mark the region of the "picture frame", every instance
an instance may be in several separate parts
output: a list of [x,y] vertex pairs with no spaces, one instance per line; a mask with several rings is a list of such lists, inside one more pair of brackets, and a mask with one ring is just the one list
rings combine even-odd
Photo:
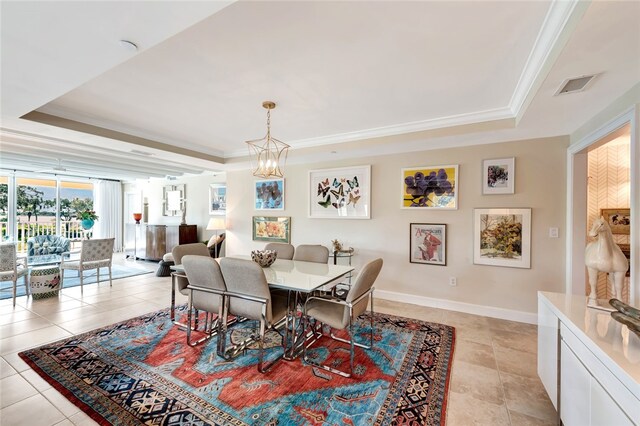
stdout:
[[209,215],[226,215],[226,184],[218,183],[213,183],[209,185]]
[[180,216],[185,206],[186,197],[184,184],[180,184],[176,185],[167,185],[163,187],[163,216]]
[[483,160],[482,191],[483,195],[506,194],[515,194],[515,157],[509,157],[511,158],[491,159]]
[[602,216],[610,227],[613,234],[628,235],[630,234],[631,212],[629,208],[619,208],[615,209],[601,209],[600,211]]
[[259,241],[278,242],[289,243],[291,235],[291,217],[277,217],[257,216],[253,216],[252,237],[254,241]]
[[474,264],[520,268],[531,268],[531,208],[475,208],[474,213]]
[[309,171],[309,218],[338,219],[371,219],[371,166],[367,165],[314,170]]
[[284,178],[278,179],[267,179],[254,181],[254,205],[256,210],[284,210],[285,206],[285,185]]
[[457,164],[455,165],[448,165],[426,166],[407,168],[401,169],[402,197],[402,201],[401,208],[406,209],[425,209],[458,210],[458,185],[459,168]]
[[435,265],[446,266],[446,224],[420,223],[410,223],[410,249],[409,251],[410,263],[415,263]]

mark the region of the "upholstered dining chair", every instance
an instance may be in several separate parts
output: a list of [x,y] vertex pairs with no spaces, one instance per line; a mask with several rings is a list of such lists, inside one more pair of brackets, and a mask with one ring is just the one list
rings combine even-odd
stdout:
[[295,253],[293,257],[293,260],[305,261],[318,263],[322,263],[327,264],[329,256],[329,251],[327,247],[320,245],[300,245],[295,249]]
[[[218,262],[210,257],[191,255],[182,256],[182,261],[188,281],[189,302],[187,336],[187,342],[190,346],[194,346],[207,340],[217,334],[223,313],[224,295],[226,287]],[[191,341],[191,331],[197,329],[197,323],[192,318],[194,309],[198,312],[205,312],[205,320],[201,331],[205,334],[202,338],[194,342]]]
[[[274,330],[282,336],[277,327],[285,322],[287,311],[286,299],[279,297],[273,297],[262,269],[257,263],[249,260],[230,258],[221,258],[220,266],[227,288],[227,305],[222,316],[222,325],[218,337],[221,344],[219,354],[225,358],[229,359],[244,351],[247,345],[253,341],[257,341],[259,348],[259,355],[258,372],[267,373],[273,366],[278,361],[283,357],[286,341],[282,340],[283,353],[264,366],[264,338],[267,330]],[[259,332],[257,337],[253,337],[227,350],[226,343],[227,319],[229,315],[238,316],[251,320],[259,321]]]
[[0,281],[12,281],[13,305],[15,308],[16,300],[17,282],[19,278],[23,277],[26,295],[30,295],[30,288],[28,284],[28,272],[29,272],[26,259],[17,259],[17,243],[0,243]]
[[[182,257],[190,255],[211,257],[207,246],[201,243],[189,243],[175,246],[172,250],[172,257],[173,255],[175,265],[182,265]],[[188,324],[177,322],[175,319],[175,295],[176,287],[179,292],[185,296],[189,296],[189,292],[187,288],[189,281],[187,277],[179,275],[174,276],[176,285],[171,288],[170,318],[172,322],[182,328],[187,328]],[[196,323],[198,316],[196,311]]]
[[100,283],[100,268],[107,267],[109,272],[109,282],[112,287],[112,258],[115,238],[108,238],[104,239],[93,239],[83,240],[79,260],[66,260],[63,252],[60,268],[60,273],[61,279],[60,288],[64,288],[64,270],[77,270],[80,279],[81,293],[83,292],[83,287],[84,271],[89,270],[96,269],[97,277],[97,283]]
[[[376,259],[365,265],[347,294],[346,300],[314,296],[308,298],[304,306],[305,333],[310,326],[312,331],[319,338],[322,334],[322,324],[326,324],[333,329],[346,330],[349,335],[349,340],[336,337],[331,331],[330,338],[350,344],[350,370],[347,372],[315,362],[307,356],[307,345],[304,345],[303,358],[306,363],[319,367],[344,377],[352,377],[354,364],[355,346],[369,349],[373,348],[373,335],[374,331],[373,318],[373,285],[383,265],[383,259]],[[355,342],[355,337],[353,331],[353,323],[357,317],[366,311],[367,303],[371,298],[371,305],[370,342],[369,346]]]
[[286,243],[280,243],[272,242],[265,245],[264,250],[271,250],[276,251],[278,259],[282,259],[289,260],[293,259],[295,249],[293,245]]

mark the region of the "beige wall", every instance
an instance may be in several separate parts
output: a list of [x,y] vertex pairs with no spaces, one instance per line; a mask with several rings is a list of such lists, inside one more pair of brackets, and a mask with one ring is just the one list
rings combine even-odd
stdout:
[[[416,303],[429,304],[436,300],[445,300],[461,306],[471,303],[469,312],[477,305],[533,314],[537,309],[536,294],[538,290],[564,292],[565,246],[563,227],[565,222],[566,152],[569,141],[568,136],[534,140],[410,153],[306,165],[286,166],[285,211],[277,214],[292,217],[292,244],[318,243],[330,246],[331,240],[337,238],[356,249],[355,268],[377,257],[383,257],[385,264],[376,285],[382,296],[401,296]],[[532,269],[522,269],[473,265],[473,207],[532,207]],[[308,171],[313,169],[359,165],[372,164],[372,219],[365,220],[308,219]],[[459,163],[459,209],[455,211],[437,211],[403,210],[399,208],[401,195],[400,170],[405,167],[438,165]],[[253,210],[253,181],[249,171],[227,172],[228,208],[227,254],[247,254],[250,250],[263,247],[264,243],[251,241],[251,220],[253,215],[265,213]],[[413,264],[408,261],[409,226],[411,222],[447,223],[448,241],[447,266]],[[483,196],[481,192],[481,159],[508,157],[516,156],[516,194]],[[560,238],[548,238],[548,227],[560,227]],[[457,277],[458,285],[452,288],[448,283],[451,276]]]
[[224,174],[219,174],[216,176],[210,175],[206,176],[186,177],[179,178],[175,180],[151,180],[147,182],[139,182],[135,184],[129,184],[125,186],[125,192],[139,192],[141,198],[147,197],[149,205],[149,224],[174,225],[179,225],[181,221],[181,216],[163,216],[163,188],[167,185],[173,185],[184,184],[186,195],[186,220],[188,224],[196,224],[198,227],[198,236],[201,241],[208,239],[216,231],[207,231],[206,226],[210,217],[208,208],[209,186],[212,183],[217,183],[224,182]]

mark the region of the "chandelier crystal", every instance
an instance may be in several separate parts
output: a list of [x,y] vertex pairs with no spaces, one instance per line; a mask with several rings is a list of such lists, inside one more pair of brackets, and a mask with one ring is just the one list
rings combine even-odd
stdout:
[[270,111],[276,107],[276,103],[269,101],[265,101],[262,105],[267,111],[267,132],[266,136],[260,139],[248,141],[246,142],[248,146],[252,163],[252,172],[254,176],[263,178],[276,177],[283,177],[283,170],[287,157],[289,145],[279,140],[272,137],[270,131]]

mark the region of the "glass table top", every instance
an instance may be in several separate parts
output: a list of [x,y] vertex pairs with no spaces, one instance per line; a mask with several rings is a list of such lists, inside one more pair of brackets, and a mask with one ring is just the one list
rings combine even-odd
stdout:
[[[58,264],[63,260],[60,254],[50,254],[46,255],[27,256],[27,261],[29,266],[38,266]],[[70,258],[70,254],[65,254],[65,260]]]

